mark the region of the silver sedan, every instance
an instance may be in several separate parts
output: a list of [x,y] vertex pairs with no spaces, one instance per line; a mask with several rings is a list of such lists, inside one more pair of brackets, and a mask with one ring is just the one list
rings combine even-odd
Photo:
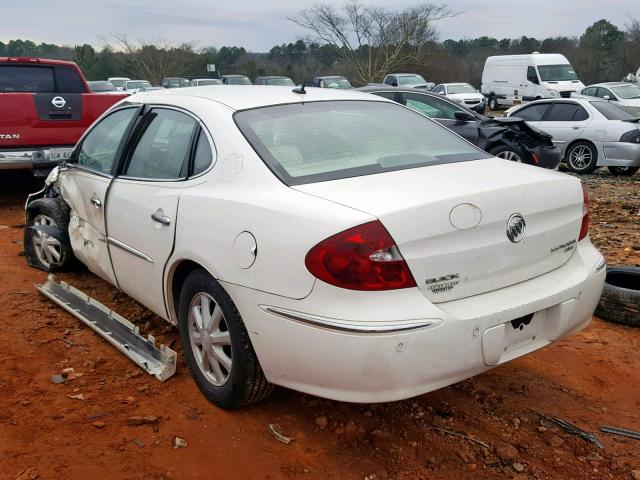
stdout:
[[508,110],[504,115],[521,117],[531,125],[552,135],[554,144],[561,150],[563,160],[572,171],[579,173],[592,173],[597,167],[606,166],[615,175],[634,175],[640,168],[640,117],[635,117],[630,113],[607,101],[601,100],[571,98],[573,99],[544,100],[536,101]]

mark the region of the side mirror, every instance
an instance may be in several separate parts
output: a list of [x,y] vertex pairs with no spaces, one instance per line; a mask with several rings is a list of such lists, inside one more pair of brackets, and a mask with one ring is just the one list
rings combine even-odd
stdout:
[[398,85],[398,81],[396,80],[392,80],[391,83],[392,86],[397,87]]
[[612,98],[608,95],[606,95],[602,98],[605,100],[610,101],[611,99]]
[[441,90],[441,91],[438,92],[438,94],[443,95],[445,95],[445,92]]
[[464,111],[460,110],[455,112],[454,115],[456,119],[457,120],[461,122],[473,121],[475,118],[471,113]]

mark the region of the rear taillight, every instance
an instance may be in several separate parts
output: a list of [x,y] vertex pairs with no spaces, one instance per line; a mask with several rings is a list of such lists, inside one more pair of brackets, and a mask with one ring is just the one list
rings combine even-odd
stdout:
[[308,253],[305,260],[306,267],[315,277],[327,283],[346,289],[373,291],[399,289],[416,286],[412,274],[389,233],[379,221],[373,221],[334,235],[317,244]]
[[582,185],[583,193],[582,221],[581,227],[578,240],[580,241],[588,235],[589,231],[589,199],[587,191],[584,185]]

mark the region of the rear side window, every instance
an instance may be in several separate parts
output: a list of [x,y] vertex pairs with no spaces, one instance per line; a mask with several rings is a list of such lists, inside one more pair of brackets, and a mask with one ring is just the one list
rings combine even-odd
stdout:
[[56,88],[56,92],[61,93],[86,93],[86,88],[78,72],[74,67],[68,66],[55,66]]
[[207,137],[203,131],[201,131],[197,142],[193,165],[193,170],[192,174],[197,175],[205,171],[209,166],[212,162],[213,158],[212,151]]
[[545,121],[577,121],[586,120],[588,116],[587,112],[580,105],[571,103],[556,103],[552,105],[550,112],[549,112]]
[[21,93],[49,93],[56,92],[54,74],[53,68],[49,67],[16,65],[0,65],[0,92],[10,93],[12,92]]
[[541,120],[549,105],[545,103],[543,104],[535,104],[524,107],[513,114],[514,117],[520,118],[526,121],[539,121]]
[[365,101],[318,101],[265,107],[237,112],[234,117],[238,126],[251,145],[275,175],[288,185],[295,185],[374,174],[403,169],[488,158],[488,155],[437,123],[391,102]]
[[124,175],[137,178],[163,180],[176,180],[186,177],[187,165],[192,137],[197,124],[193,117],[174,110],[160,109],[152,109],[143,120],[142,132],[138,135],[139,139],[124,171]]

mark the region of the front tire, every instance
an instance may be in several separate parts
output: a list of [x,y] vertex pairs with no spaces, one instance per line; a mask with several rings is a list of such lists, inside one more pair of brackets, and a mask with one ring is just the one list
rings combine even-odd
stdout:
[[186,363],[197,385],[205,397],[214,404],[225,409],[237,409],[259,401],[267,397],[273,391],[273,386],[266,379],[251,343],[245,326],[240,314],[229,296],[221,286],[205,270],[196,270],[187,277],[181,291],[179,303],[179,331]]
[[633,176],[640,168],[636,167],[611,166],[609,166],[608,169],[612,175],[621,176]]
[[498,110],[499,106],[496,96],[493,95],[489,97],[488,104],[489,110],[494,111]]
[[570,170],[576,173],[583,174],[588,174],[594,172],[597,166],[597,151],[593,144],[589,143],[590,142],[579,141],[570,146],[566,153],[565,160]]
[[[24,245],[32,245],[31,251],[26,252],[29,256],[29,261],[31,265],[48,272],[54,272],[68,270],[73,263],[74,256],[70,245],[33,228],[26,228],[25,233]],[[45,226],[56,227],[64,231],[68,228],[70,215],[69,208],[60,198],[45,198],[33,201],[29,206],[29,213],[27,227]]]
[[505,145],[501,145],[490,149],[489,153],[499,158],[520,163],[526,163],[526,158],[525,154],[522,150],[517,148]]

